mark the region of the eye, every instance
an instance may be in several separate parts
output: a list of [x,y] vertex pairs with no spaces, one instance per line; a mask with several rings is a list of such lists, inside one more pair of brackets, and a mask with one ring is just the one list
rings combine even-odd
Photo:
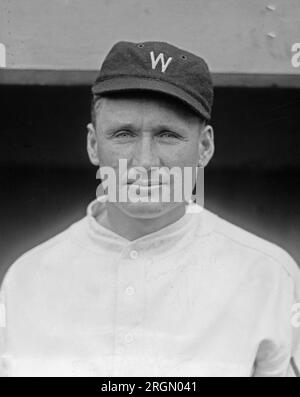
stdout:
[[121,130],[123,131],[118,131],[112,135],[116,138],[127,138],[132,137],[134,136],[133,132],[132,132],[128,130]]
[[177,140],[179,140],[182,138],[179,135],[173,132],[169,131],[163,131],[158,134],[158,138],[159,138],[165,141],[174,142]]

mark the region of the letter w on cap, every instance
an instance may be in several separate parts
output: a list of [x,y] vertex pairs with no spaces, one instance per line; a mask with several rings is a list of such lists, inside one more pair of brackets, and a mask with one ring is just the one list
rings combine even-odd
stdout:
[[159,60],[161,63],[161,71],[164,73],[166,70],[172,59],[172,57],[169,57],[165,63],[164,54],[162,53],[160,53],[156,59],[155,59],[153,50],[150,52],[152,67],[152,69],[156,69],[157,64],[158,66]]

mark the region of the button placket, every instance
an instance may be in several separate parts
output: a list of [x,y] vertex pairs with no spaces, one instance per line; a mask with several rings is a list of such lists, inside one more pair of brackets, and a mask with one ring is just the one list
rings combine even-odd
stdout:
[[143,320],[144,310],[144,275],[145,277],[144,271],[145,261],[140,253],[135,249],[127,249],[119,265],[118,272],[116,310],[116,315],[115,319],[116,323],[116,328],[115,351],[119,358],[125,359],[128,354],[132,354],[132,349],[134,350],[137,342],[136,335],[141,333],[140,326]]

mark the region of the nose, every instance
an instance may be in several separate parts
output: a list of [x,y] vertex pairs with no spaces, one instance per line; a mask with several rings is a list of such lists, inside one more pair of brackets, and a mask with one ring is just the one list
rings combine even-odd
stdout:
[[135,166],[143,167],[148,170],[152,167],[160,167],[160,161],[156,145],[153,139],[150,134],[148,135],[144,134],[140,139],[135,146],[134,150],[134,154],[133,158],[132,165]]

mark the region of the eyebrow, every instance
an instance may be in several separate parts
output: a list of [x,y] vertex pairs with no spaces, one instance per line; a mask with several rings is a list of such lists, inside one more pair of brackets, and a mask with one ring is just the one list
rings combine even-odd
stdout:
[[[163,123],[155,126],[155,130],[158,131],[166,130],[168,131],[172,131],[175,133],[187,134],[188,133],[187,129],[181,126],[178,126],[178,124],[170,123]],[[135,124],[130,122],[120,122],[116,121],[104,132],[110,134],[111,133],[119,129],[129,129],[133,131],[136,131],[137,129]]]

